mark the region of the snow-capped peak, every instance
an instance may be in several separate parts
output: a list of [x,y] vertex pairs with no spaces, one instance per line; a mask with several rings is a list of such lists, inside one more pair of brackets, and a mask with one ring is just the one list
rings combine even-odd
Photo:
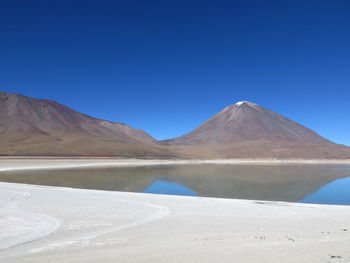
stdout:
[[245,103],[248,103],[248,101],[240,101],[235,104],[236,105],[238,106],[241,105]]
[[240,101],[238,102],[234,105],[239,106],[244,104],[253,105],[257,105],[257,104],[247,101]]
[[240,101],[234,104],[232,104],[228,106],[221,111],[221,114],[226,112],[228,111],[232,111],[233,109],[237,109],[241,107],[243,105],[244,105],[257,109],[259,109],[259,105],[256,104],[248,101]]

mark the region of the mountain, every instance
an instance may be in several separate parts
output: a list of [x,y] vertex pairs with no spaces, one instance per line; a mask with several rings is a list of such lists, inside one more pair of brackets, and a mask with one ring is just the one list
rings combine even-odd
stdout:
[[239,102],[234,105],[230,105],[205,122],[193,131],[180,137],[159,142],[145,132],[131,127],[122,123],[108,121],[96,118],[80,113],[54,101],[36,99],[16,94],[0,92],[0,155],[43,155],[62,156],[67,155],[141,157],[150,157],[214,158],[304,158],[345,159],[350,158],[350,148],[345,146],[336,144],[326,139],[309,129],[278,114],[251,102]]
[[200,156],[232,158],[246,157],[255,158],[339,158],[343,159],[350,158],[350,148],[345,146],[336,144],[322,137],[313,131],[305,127],[278,114],[251,102],[243,101],[227,107],[209,119],[193,131],[180,137],[163,141],[162,144],[170,146],[185,154],[189,154],[195,156]]
[[106,156],[153,157],[173,156],[170,152],[157,144],[156,140],[142,130],[135,129],[123,123],[113,122],[95,118],[78,112],[54,101],[36,99],[20,95],[0,92],[0,154],[5,155],[83,155]]

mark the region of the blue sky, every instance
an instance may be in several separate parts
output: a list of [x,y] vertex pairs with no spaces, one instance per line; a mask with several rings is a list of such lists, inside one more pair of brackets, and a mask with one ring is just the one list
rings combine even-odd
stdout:
[[0,90],[40,98],[52,99],[92,116],[126,123],[145,130],[158,139],[164,139],[181,135],[190,131],[206,119],[230,104],[243,100],[249,100],[279,113],[311,128],[322,135],[336,142],[350,145],[350,15],[350,1],[300,1],[296,0],[276,1],[170,1],[29,1],[3,0],[0,4]]

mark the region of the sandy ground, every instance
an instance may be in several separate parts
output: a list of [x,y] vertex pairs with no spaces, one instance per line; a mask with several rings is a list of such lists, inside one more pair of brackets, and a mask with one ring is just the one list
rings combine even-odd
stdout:
[[[171,196],[133,193],[98,191],[4,183],[0,183],[0,263],[24,262],[61,262],[163,262],[268,262],[305,262],[309,263],[350,262],[350,207],[274,202],[253,201],[211,198]],[[51,161],[47,165],[61,166],[68,163]],[[40,165],[28,163],[24,165]]]
[[350,262],[350,207],[311,205],[276,202],[269,202],[155,195],[48,187],[4,183],[0,183],[0,262],[121,262],[294,262]]

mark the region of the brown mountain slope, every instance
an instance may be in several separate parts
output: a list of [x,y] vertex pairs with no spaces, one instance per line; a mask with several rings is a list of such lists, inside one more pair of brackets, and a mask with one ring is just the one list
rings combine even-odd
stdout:
[[349,147],[338,145],[326,139],[309,129],[278,114],[251,102],[239,102],[234,105],[229,106],[205,122],[192,132],[177,138],[163,141],[162,144],[171,146],[180,152],[195,156],[225,157],[280,158],[350,158],[350,152]]
[[54,101],[34,99],[20,95],[0,92],[0,154],[55,155],[106,155],[135,157],[148,156],[152,157],[171,156],[173,155],[163,147],[156,146],[156,140],[142,130],[135,129],[125,124],[98,119],[75,111]]

